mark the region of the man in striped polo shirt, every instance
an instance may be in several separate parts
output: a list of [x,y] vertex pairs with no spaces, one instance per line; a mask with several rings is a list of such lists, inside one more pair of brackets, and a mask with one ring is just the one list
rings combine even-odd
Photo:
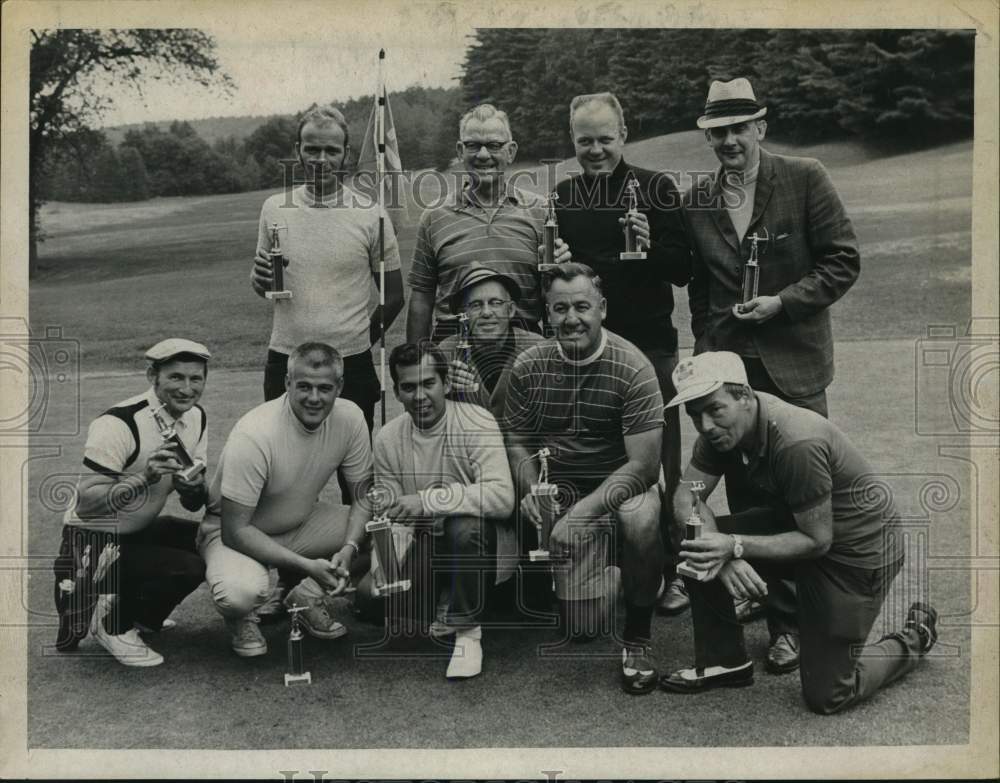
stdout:
[[566,262],[542,277],[548,315],[556,337],[525,350],[515,361],[509,376],[502,426],[509,435],[522,513],[537,526],[542,520],[529,487],[538,481],[537,448],[550,449],[550,481],[559,486],[561,515],[553,527],[549,547],[553,558],[568,559],[567,567],[556,567],[557,594],[564,600],[598,601],[602,598],[609,517],[623,545],[620,561],[626,602],[622,672],[622,687],[629,694],[646,694],[656,687],[657,674],[650,649],[651,620],[663,565],[663,551],[659,525],[660,503],[657,491],[663,423],[663,403],[655,372],[649,360],[634,345],[603,328],[606,306],[599,279],[587,265]]
[[[450,305],[464,267],[473,261],[478,261],[512,278],[524,294],[517,305],[514,324],[538,332],[543,306],[539,289],[537,267],[541,250],[545,212],[544,203],[538,196],[519,190],[505,180],[504,172],[514,161],[517,149],[506,114],[489,104],[481,104],[468,111],[459,122],[460,138],[457,149],[469,179],[462,189],[450,194],[442,206],[425,210],[420,219],[413,261],[409,275],[411,291],[407,322],[407,342],[430,338],[438,342],[458,331],[458,314]],[[561,262],[571,259],[569,247],[557,240],[556,261]]]

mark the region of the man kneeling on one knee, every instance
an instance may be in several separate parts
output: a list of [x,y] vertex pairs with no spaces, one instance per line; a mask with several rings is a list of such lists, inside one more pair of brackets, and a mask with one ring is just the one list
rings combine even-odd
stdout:
[[[691,600],[695,640],[695,666],[660,678],[663,689],[687,694],[721,686],[738,687],[753,683],[753,664],[747,656],[741,625],[737,622],[732,598],[765,597],[768,582],[793,577],[797,587],[801,685],[808,708],[822,714],[834,713],[870,697],[881,687],[913,669],[936,642],[936,611],[925,603],[912,604],[903,631],[887,635],[874,645],[864,646],[885,597],[904,560],[894,537],[885,535],[885,527],[898,519],[894,508],[866,502],[875,488],[872,468],[843,432],[819,414],[750,388],[740,356],[729,352],[707,352],[681,362],[672,374],[677,393],[669,405],[685,404],[699,435],[675,498],[673,515],[681,526],[692,514],[692,482],[702,482],[696,502],[704,530],[700,537],[682,542],[681,556],[705,578],[685,577]],[[751,486],[756,507],[741,507],[730,491],[730,516],[715,518],[704,503],[724,474],[727,486]]]
[[[304,628],[316,637],[330,639],[344,635],[347,629],[331,617],[325,599],[344,590],[353,558],[357,554],[368,515],[361,490],[371,482],[372,458],[364,415],[355,403],[337,398],[343,386],[343,362],[337,351],[324,343],[302,343],[289,357],[285,395],[254,408],[237,422],[229,436],[209,492],[209,505],[199,533],[199,545],[206,564],[206,576],[216,607],[226,619],[234,652],[243,657],[262,655],[268,650],[255,611],[269,596],[268,566],[306,577],[288,594],[285,605],[306,607],[300,616]],[[319,502],[319,495],[339,467],[353,496],[345,499],[351,506]]]

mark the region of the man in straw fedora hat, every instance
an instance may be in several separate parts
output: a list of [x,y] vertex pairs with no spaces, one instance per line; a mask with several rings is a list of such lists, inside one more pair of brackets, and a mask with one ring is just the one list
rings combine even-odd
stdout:
[[[711,84],[703,116],[696,121],[722,165],[714,175],[694,181],[686,213],[693,253],[693,274],[689,294],[696,353],[712,350],[732,351],[740,356],[752,388],[827,416],[826,388],[833,379],[833,341],[829,308],[852,286],[860,271],[858,245],[853,227],[823,165],[818,160],[773,154],[760,147],[767,131],[766,108],[757,99],[747,78]],[[772,641],[771,670],[777,672],[793,671],[798,663],[793,600],[786,594],[787,601],[772,600],[768,618]],[[757,292],[744,301],[743,278],[747,262],[755,254],[760,269]]]

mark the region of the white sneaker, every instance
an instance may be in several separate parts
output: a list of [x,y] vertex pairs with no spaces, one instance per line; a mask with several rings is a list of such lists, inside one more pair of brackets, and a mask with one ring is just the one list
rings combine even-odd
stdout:
[[347,628],[332,617],[324,598],[314,598],[302,589],[302,583],[290,591],[284,602],[286,608],[306,607],[304,611],[299,613],[299,620],[303,628],[314,637],[324,639],[334,639],[343,636],[347,633]]
[[474,677],[481,674],[483,654],[481,642],[481,626],[457,630],[454,649],[446,673],[447,679],[464,679]]
[[225,620],[230,634],[231,647],[234,653],[241,657],[253,657],[265,655],[268,649],[266,641],[258,627],[259,619],[254,612],[242,618]]
[[100,645],[106,649],[121,664],[132,667],[150,667],[162,664],[164,660],[162,656],[146,645],[139,635],[138,631],[133,628],[120,635],[112,635],[106,631],[101,616],[91,625],[90,632]]

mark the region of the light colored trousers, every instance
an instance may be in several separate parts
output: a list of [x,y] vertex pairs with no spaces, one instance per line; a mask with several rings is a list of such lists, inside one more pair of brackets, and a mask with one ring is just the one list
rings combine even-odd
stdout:
[[[206,578],[217,610],[228,619],[243,618],[268,599],[270,592],[268,569],[267,565],[228,547],[222,542],[221,527],[216,518],[206,517],[199,532],[197,545],[206,565]],[[350,507],[326,503],[317,503],[309,517],[297,528],[272,537],[273,541],[306,558],[329,558],[344,546]],[[301,582],[301,589],[307,596],[320,597],[325,592],[310,576]]]

